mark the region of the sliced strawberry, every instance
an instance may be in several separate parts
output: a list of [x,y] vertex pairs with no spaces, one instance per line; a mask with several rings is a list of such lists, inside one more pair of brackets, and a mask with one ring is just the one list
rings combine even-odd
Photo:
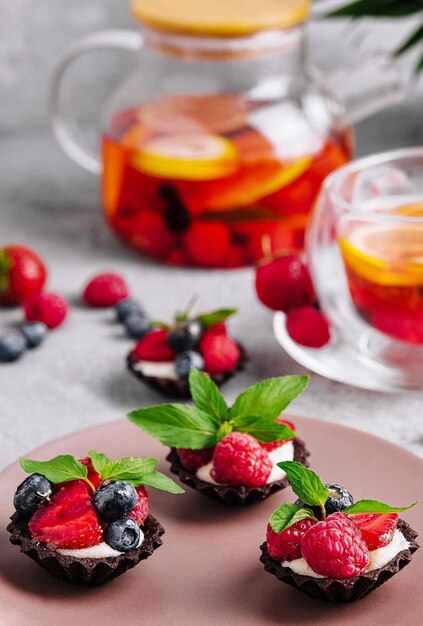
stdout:
[[398,523],[398,514],[352,514],[348,516],[357,525],[361,532],[362,537],[370,551],[387,545],[391,542]]
[[101,482],[101,478],[99,474],[95,471],[90,458],[88,457],[84,457],[86,458],[79,459],[79,462],[86,466],[88,470],[88,473],[87,477],[94,487],[97,488]]
[[135,489],[138,495],[138,499],[134,509],[128,513],[128,516],[133,518],[140,525],[144,522],[148,515],[150,506],[149,503],[149,497],[147,492],[144,486],[141,486]]
[[199,349],[205,361],[205,371],[209,373],[217,373],[226,371],[235,367],[239,361],[240,353],[238,345],[231,339],[225,335],[206,332],[203,337],[199,345]]
[[[264,448],[269,452],[280,447],[285,444],[289,442],[294,440],[294,438],[290,438],[285,440],[277,440],[270,442],[266,443],[260,442],[260,445]],[[275,420],[279,423],[287,425],[292,431],[296,431],[295,425],[291,422],[280,417]]]
[[37,541],[55,548],[63,548],[74,549],[85,548],[97,545],[102,541],[102,530],[100,526],[85,485],[82,481],[73,481],[63,485],[58,492],[54,495],[49,503],[39,508],[34,514],[29,523],[29,527],[32,537]]
[[157,329],[147,334],[138,342],[133,350],[133,355],[137,360],[158,362],[173,361],[176,355],[176,354],[167,343],[168,333],[167,329]]

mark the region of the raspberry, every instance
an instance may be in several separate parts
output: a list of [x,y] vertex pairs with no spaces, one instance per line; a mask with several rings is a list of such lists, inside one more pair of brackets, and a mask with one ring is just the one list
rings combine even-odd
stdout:
[[132,245],[140,249],[146,253],[159,258],[164,256],[169,252],[176,240],[175,235],[169,231],[164,220],[160,214],[151,211],[147,211],[139,215],[132,225],[132,233],[130,239]]
[[199,468],[207,464],[213,458],[214,448],[207,448],[202,450],[180,449],[177,450],[180,460],[183,466],[190,471],[195,473]]
[[238,345],[231,339],[225,335],[207,331],[203,336],[199,345],[199,349],[205,361],[205,371],[209,373],[219,373],[234,368],[238,363],[240,356],[240,351]]
[[293,340],[301,345],[312,348],[321,348],[329,342],[330,338],[330,331],[329,324],[325,317],[318,311],[311,306],[307,306],[295,310],[288,313],[286,321],[286,326],[288,334]]
[[123,278],[116,273],[108,272],[99,274],[89,281],[84,290],[83,295],[83,300],[88,306],[100,308],[115,306],[119,301],[129,297],[129,290]]
[[158,329],[150,332],[141,339],[136,345],[132,353],[137,360],[144,361],[162,362],[167,361],[173,361],[176,355],[173,349],[167,344],[168,332],[166,329]]
[[13,305],[21,304],[33,297],[41,291],[45,283],[47,275],[47,270],[42,260],[35,251],[25,246],[19,245],[11,245],[0,249],[0,304]]
[[29,529],[33,538],[41,543],[58,548],[86,548],[99,544],[102,540],[102,531],[86,488],[86,484],[82,481],[73,481],[68,483],[64,483],[53,496],[49,503],[40,507],[34,514],[29,523]]
[[184,235],[184,241],[187,253],[190,259],[194,264],[205,267],[213,267],[224,266],[230,249],[230,235],[227,227],[217,222],[210,222],[204,223],[196,221]]
[[[290,438],[285,440],[276,440],[272,442],[265,443],[260,441],[260,445],[269,452],[276,449],[289,442],[294,440],[294,438]],[[280,417],[275,420],[280,423],[287,425],[292,431],[296,431],[295,425],[291,422]]]
[[308,530],[302,539],[302,555],[313,570],[325,577],[338,579],[355,577],[363,574],[370,560],[369,551],[355,523],[342,513],[338,512],[331,515],[324,521],[319,522]]
[[398,524],[398,514],[353,514],[348,516],[357,525],[366,544],[369,550],[373,550],[387,545],[391,542]]
[[213,467],[211,471],[211,476],[216,482],[236,486],[244,485],[248,487],[257,487],[265,484],[272,470],[272,463],[266,450],[265,451],[252,436],[243,433],[233,432],[224,437],[216,446],[213,457]]
[[25,317],[27,321],[36,321],[43,322],[48,328],[52,329],[61,325],[65,320],[68,314],[68,302],[62,297],[55,293],[41,293],[25,303],[24,307]]
[[314,303],[316,299],[309,272],[306,266],[300,257],[295,255],[285,255],[263,263],[258,266],[256,271],[255,284],[258,297],[261,302],[270,309],[285,312]]
[[303,535],[317,522],[311,519],[304,519],[292,525],[278,534],[276,534],[268,523],[266,540],[268,552],[273,559],[279,562],[301,558],[302,553],[301,548],[301,543]]
[[86,466],[88,470],[87,478],[96,489],[99,485],[101,481],[100,475],[95,471],[90,458],[88,457],[84,457],[86,458],[79,459],[79,462]]
[[149,501],[149,497],[147,492],[144,486],[136,488],[138,499],[134,509],[128,513],[128,516],[133,518],[140,525],[144,522],[148,515],[150,506]]

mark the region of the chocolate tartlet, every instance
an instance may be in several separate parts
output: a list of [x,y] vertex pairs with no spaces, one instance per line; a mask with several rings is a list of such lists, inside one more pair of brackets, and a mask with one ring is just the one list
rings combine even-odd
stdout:
[[[187,399],[191,398],[188,379],[175,380],[150,376],[145,375],[135,367],[137,360],[134,356],[132,350],[127,357],[127,366],[130,372],[138,379],[151,388],[155,389],[162,394],[174,398]],[[219,387],[234,377],[235,374],[244,370],[248,360],[248,356],[244,348],[241,344],[237,343],[240,353],[238,361],[235,367],[219,373],[210,374],[210,377]]]
[[[210,483],[198,478],[196,474],[186,469],[182,464],[176,449],[173,447],[166,458],[171,464],[171,471],[178,476],[180,481],[207,496],[230,505],[241,505],[253,503],[263,500],[272,494],[285,488],[289,483],[287,476],[281,480],[266,484],[259,487],[250,488],[246,486],[241,486],[237,487],[229,485],[221,485]],[[306,449],[305,444],[301,439],[296,438],[293,443],[294,447],[294,460],[308,467],[307,460],[311,453]]]
[[122,574],[153,554],[154,550],[161,546],[163,542],[160,538],[165,532],[160,523],[151,515],[147,517],[142,528],[144,535],[144,539],[141,545],[135,549],[117,556],[93,559],[94,558],[77,558],[67,555],[62,555],[56,550],[49,548],[32,538],[29,530],[27,517],[15,512],[7,528],[11,543],[20,546],[21,551],[54,576],[62,580],[75,584],[95,586],[108,582]]
[[383,584],[407,565],[411,560],[413,553],[419,548],[419,544],[415,541],[417,534],[404,520],[398,519],[398,528],[409,543],[409,548],[400,552],[382,568],[366,572],[360,576],[345,579],[317,578],[297,574],[288,567],[284,567],[270,556],[266,541],[260,546],[262,553],[259,559],[264,565],[266,571],[277,577],[277,579],[294,587],[305,594],[317,599],[338,603],[350,602],[363,598],[375,589]]

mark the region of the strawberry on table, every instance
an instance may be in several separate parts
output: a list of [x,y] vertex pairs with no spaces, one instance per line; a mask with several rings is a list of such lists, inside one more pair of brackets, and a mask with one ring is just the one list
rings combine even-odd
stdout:
[[37,294],[42,290],[45,284],[47,276],[47,270],[43,261],[37,253],[29,247],[17,244],[6,246],[0,249],[0,304],[7,305],[18,305],[23,303]]

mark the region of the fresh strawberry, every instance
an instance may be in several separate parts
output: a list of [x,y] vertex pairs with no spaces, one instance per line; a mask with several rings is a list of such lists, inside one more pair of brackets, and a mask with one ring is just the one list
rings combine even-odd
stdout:
[[204,359],[205,365],[205,371],[209,373],[217,373],[229,370],[236,366],[240,357],[240,350],[237,344],[231,339],[225,335],[206,332],[201,339],[199,346],[199,350]]
[[86,466],[88,470],[88,474],[87,477],[88,479],[95,488],[97,488],[101,482],[101,478],[99,474],[95,471],[90,458],[88,457],[84,457],[86,458],[79,459],[79,462]]
[[21,304],[33,297],[41,291],[44,286],[47,276],[47,270],[44,263],[35,251],[25,246],[19,245],[11,245],[0,249],[0,304],[11,305],[16,305]]
[[329,324],[325,317],[317,310],[310,306],[299,308],[288,313],[286,321],[287,332],[292,339],[299,344],[311,348],[320,348],[327,344],[330,340],[330,329]]
[[181,449],[177,450],[180,460],[183,466],[187,469],[192,472],[196,472],[199,468],[207,464],[213,458],[214,448],[206,448],[201,450]]
[[143,524],[149,513],[150,504],[149,503],[149,497],[147,492],[144,486],[139,486],[136,490],[138,497],[138,499],[134,509],[128,513],[128,516],[133,518],[139,525]]
[[[285,440],[274,440],[276,441],[266,443],[260,442],[260,445],[269,452],[278,448],[290,441],[294,441],[294,438],[290,438]],[[295,425],[291,422],[280,417],[275,420],[279,423],[287,425],[292,431],[296,431]]]
[[119,301],[129,297],[129,290],[125,281],[120,275],[110,272],[106,272],[97,275],[90,280],[86,286],[83,293],[83,299],[86,304],[91,307],[101,308],[112,307],[116,305]]
[[42,322],[50,329],[56,328],[64,322],[68,314],[68,303],[63,297],[55,293],[40,293],[25,303],[24,308],[25,316],[27,321],[37,321]]
[[224,266],[230,249],[230,236],[228,228],[223,224],[216,222],[195,222],[184,235],[184,241],[187,252],[190,259],[194,264],[205,267],[220,267]]
[[398,524],[398,514],[352,514],[348,516],[357,525],[366,544],[369,550],[373,550],[388,545],[392,540]]
[[247,434],[236,432],[232,432],[224,437],[216,446],[213,457],[213,467],[211,471],[211,476],[216,482],[236,486],[244,485],[251,488],[260,486],[265,484],[272,470],[272,463],[266,450],[263,449],[253,437]]
[[227,335],[227,328],[225,323],[224,322],[220,322],[220,323],[214,325],[209,328],[208,329],[203,335],[203,336],[208,335]]
[[55,548],[65,548],[72,549],[87,548],[99,544],[102,540],[102,531],[87,491],[82,481],[74,481],[64,484],[53,496],[49,503],[40,507],[34,514],[29,523],[29,529],[34,540]]
[[304,535],[316,522],[316,520],[310,519],[304,519],[289,527],[279,533],[275,533],[269,523],[267,529],[267,534],[266,539],[268,552],[273,559],[279,562],[296,559],[300,558],[302,554],[301,549],[301,542]]
[[308,269],[301,257],[294,255],[285,255],[265,261],[257,266],[255,282],[258,298],[264,305],[273,310],[288,312],[297,308],[313,304],[316,298]]
[[139,341],[134,348],[132,353],[135,358],[140,361],[149,361],[158,362],[173,361],[176,355],[173,349],[167,344],[168,334],[168,329],[157,329],[150,332]]

